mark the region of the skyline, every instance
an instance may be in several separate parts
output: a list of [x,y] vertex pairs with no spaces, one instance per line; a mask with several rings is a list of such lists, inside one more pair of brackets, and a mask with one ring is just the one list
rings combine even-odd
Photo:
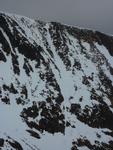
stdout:
[[9,12],[7,13],[12,13],[25,16],[32,18],[41,18],[42,20],[51,21],[61,22],[62,23],[74,26],[78,26],[84,28],[89,28],[95,30],[96,30],[109,34],[113,34],[113,16],[112,18],[113,10],[113,1],[111,0],[97,0],[93,1],[89,0],[79,0],[54,0],[29,0],[21,0],[17,1],[13,0],[1,0],[0,7],[0,11]]

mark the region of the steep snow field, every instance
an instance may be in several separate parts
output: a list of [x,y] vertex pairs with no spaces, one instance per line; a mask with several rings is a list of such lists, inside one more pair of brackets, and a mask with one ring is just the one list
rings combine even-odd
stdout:
[[38,20],[29,19],[29,18],[17,15],[2,13],[0,13],[0,150],[9,150],[13,149],[22,150],[66,150],[113,150],[113,67],[113,38],[96,31],[92,31],[68,26],[53,22],[48,23]]

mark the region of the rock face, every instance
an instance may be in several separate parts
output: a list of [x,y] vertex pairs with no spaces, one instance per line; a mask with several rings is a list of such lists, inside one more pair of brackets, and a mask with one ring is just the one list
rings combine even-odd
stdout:
[[47,23],[42,21],[29,19],[25,17],[3,13],[0,13],[0,149],[3,150],[69,150],[113,150],[113,38],[100,32],[83,29],[64,25],[54,22]]

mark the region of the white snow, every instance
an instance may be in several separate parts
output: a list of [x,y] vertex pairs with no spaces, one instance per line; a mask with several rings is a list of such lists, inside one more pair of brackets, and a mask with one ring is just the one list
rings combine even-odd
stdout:
[[[102,129],[92,128],[78,120],[75,115],[73,115],[66,111],[66,109],[62,111],[65,115],[65,120],[70,121],[72,125],[75,125],[75,128],[67,127],[64,135],[60,133],[50,134],[46,132],[40,134],[41,138],[37,140],[29,135],[25,130],[29,128],[22,120],[20,114],[25,107],[30,107],[33,101],[44,101],[47,97],[47,90],[46,85],[47,87],[46,81],[41,80],[39,76],[40,72],[46,73],[45,67],[42,63],[39,68],[35,69],[36,62],[29,60],[29,63],[33,69],[33,72],[30,72],[30,76],[28,77],[23,69],[24,61],[25,56],[19,53],[17,47],[15,50],[16,54],[18,57],[19,66],[20,70],[20,76],[16,75],[12,72],[13,68],[11,59],[11,55],[6,56],[2,49],[2,44],[0,44],[0,48],[6,57],[8,62],[0,62],[0,88],[4,84],[10,86],[11,82],[13,83],[15,87],[19,90],[19,93],[15,95],[2,90],[2,95],[4,96],[8,94],[11,101],[11,105],[6,105],[0,101],[0,136],[5,138],[9,135],[14,139],[20,142],[25,150],[30,150],[29,145],[35,149],[46,150],[67,150],[71,149],[72,145],[72,141],[77,139],[83,137],[89,140],[93,145],[96,139],[97,141],[97,137],[96,133],[100,133],[101,137],[98,141],[108,143],[113,138],[106,135],[102,131],[108,131],[108,129]],[[20,34],[23,36],[32,44],[36,43],[37,47],[39,44],[43,49],[43,56],[47,64],[48,61],[57,82],[60,86],[61,92],[64,98],[64,101],[61,106],[70,107],[71,103],[80,103],[82,110],[87,104],[89,107],[93,104],[97,104],[100,103],[94,100],[90,101],[90,92],[93,87],[99,95],[103,94],[98,90],[97,91],[97,86],[100,81],[98,77],[98,70],[95,63],[93,63],[91,59],[96,51],[92,52],[89,44],[82,41],[82,44],[85,48],[87,52],[90,56],[90,59],[87,59],[84,54],[81,53],[80,46],[77,39],[70,35],[66,32],[65,34],[67,39],[67,45],[69,49],[69,53],[73,56],[68,55],[70,62],[71,60],[71,65],[70,70],[67,71],[65,65],[59,56],[54,45],[49,32],[50,23],[45,23],[45,29],[47,29],[47,32],[45,36],[48,43],[48,46],[53,53],[53,57],[51,57],[44,44],[42,34],[38,28],[38,24],[32,19],[25,17],[13,15],[8,14],[9,17],[17,22],[19,26],[16,27]],[[27,88],[28,92],[28,98],[30,101],[24,106],[16,104],[16,98],[21,94],[21,89],[24,84]],[[104,56],[108,61],[111,66],[113,65],[113,57],[111,56],[106,48],[95,43],[95,45],[97,48]],[[90,81],[91,87],[88,87],[82,83],[82,76],[91,76],[92,72],[94,72],[94,81]],[[82,70],[77,70],[75,67],[74,73],[76,74],[72,74],[72,71],[74,63],[74,57],[80,62]],[[12,53],[14,53],[11,43],[9,38],[5,32],[1,27],[0,30],[8,43]],[[113,77],[111,76],[105,63],[102,66],[102,68],[108,77],[113,81]],[[58,93],[58,92],[53,90],[55,89],[51,86],[49,86],[49,90],[53,91],[56,98]],[[88,150],[88,147],[79,147],[79,150]],[[107,102],[108,100],[104,94],[104,99],[109,106],[111,102]],[[82,94],[83,100],[81,103],[79,100]],[[13,29],[9,23],[9,27],[12,33]],[[18,86],[16,78],[21,83]],[[71,42],[71,46],[69,43],[68,38]],[[44,95],[41,94],[44,89]],[[23,33],[21,29],[23,29],[25,33]],[[75,86],[77,86],[77,90],[75,90]],[[36,119],[40,119],[39,115]],[[55,64],[56,65],[58,69],[55,68]],[[28,121],[32,120],[30,117]],[[71,100],[70,97],[74,97]]]

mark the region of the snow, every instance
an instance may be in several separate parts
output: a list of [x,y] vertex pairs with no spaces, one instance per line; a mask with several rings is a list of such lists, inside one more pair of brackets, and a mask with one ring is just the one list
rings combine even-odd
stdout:
[[12,46],[10,42],[9,38],[2,28],[0,26],[0,29],[3,34],[3,35],[7,41],[11,50],[12,53],[14,54]]
[[97,43],[95,43],[96,46],[99,50],[105,57],[110,65],[113,66],[113,56],[111,56],[108,50],[105,46],[101,45],[100,45]]
[[[58,133],[52,134],[45,132],[42,134],[40,134],[41,138],[37,140],[29,135],[25,130],[29,128],[22,120],[20,114],[24,108],[30,107],[33,101],[40,101],[40,100],[44,101],[47,96],[46,81],[41,80],[39,76],[40,72],[46,73],[46,68],[42,63],[39,68],[35,68],[36,62],[29,60],[29,63],[33,69],[33,72],[30,72],[29,78],[23,68],[25,56],[19,53],[17,48],[15,48],[15,52],[18,57],[19,66],[20,70],[20,75],[15,75],[12,68],[13,68],[11,59],[11,55],[7,56],[3,52],[7,59],[7,62],[0,62],[0,85],[2,88],[3,84],[10,86],[11,82],[13,83],[15,87],[19,90],[18,94],[14,95],[10,93],[2,91],[2,95],[4,96],[8,93],[11,100],[11,105],[6,105],[0,101],[0,120],[1,118],[0,127],[0,136],[6,138],[8,134],[14,139],[20,142],[24,148],[30,150],[29,146],[35,149],[46,150],[52,150],[50,149],[59,150],[67,150],[71,149],[72,141],[77,139],[81,137],[84,137],[90,140],[91,144],[95,144],[95,140],[97,140],[97,136],[96,133],[100,133],[101,137],[98,141],[108,143],[113,138],[106,135],[102,131],[108,131],[108,129],[102,129],[92,128],[77,119],[75,115],[70,114],[66,109],[62,111],[65,115],[65,120],[70,121],[72,125],[75,125],[75,128],[70,127],[66,127],[65,134]],[[65,106],[66,107],[70,107],[71,103],[75,103],[80,104],[82,109],[87,105],[90,107],[94,104],[100,103],[94,100],[90,100],[91,93],[90,92],[93,87],[99,95],[103,94],[97,90],[97,86],[100,81],[98,77],[98,70],[95,63],[91,61],[96,51],[92,52],[89,44],[83,41],[81,41],[82,44],[87,51],[91,59],[87,59],[81,52],[80,46],[77,39],[70,35],[66,32],[67,41],[67,45],[69,49],[69,53],[71,53],[74,55],[68,57],[71,62],[70,70],[67,71],[65,65],[59,56],[54,45],[49,32],[49,28],[52,23],[45,23],[44,27],[47,31],[45,36],[48,44],[49,49],[53,52],[53,58],[49,53],[44,43],[43,36],[40,30],[39,30],[37,22],[31,19],[25,17],[7,14],[10,18],[15,20],[19,26],[16,27],[20,34],[26,38],[30,43],[36,46],[40,45],[43,49],[43,56],[46,62],[49,62],[50,68],[55,76],[55,78],[61,90],[64,100],[61,107]],[[27,88],[29,102],[24,106],[16,104],[16,99],[21,94],[21,89],[24,84]],[[103,54],[111,66],[113,65],[113,58],[105,47],[95,43],[98,51]],[[85,76],[91,76],[92,72],[94,72],[94,81],[90,81],[92,87],[88,87],[82,83],[82,78],[85,74]],[[75,69],[75,74],[72,74],[72,71],[74,63],[74,57],[80,62],[82,70]],[[1,27],[0,30],[8,43],[12,53],[14,53],[10,40],[4,30]],[[105,72],[108,77],[113,81],[113,78],[110,74],[105,62],[101,67]],[[59,91],[54,91],[54,88],[51,86],[49,86],[49,90],[53,91],[56,98]],[[88,150],[88,147],[79,147],[79,150]],[[104,95],[104,99],[109,106],[111,104]],[[12,33],[14,29],[11,27],[9,22],[9,27]],[[82,94],[83,100],[81,103],[79,100]],[[18,86],[16,78],[21,83]],[[41,94],[43,89],[45,92],[43,96]],[[2,44],[0,44],[0,50],[2,50]],[[24,33],[22,32],[22,28],[26,32]],[[33,121],[30,117],[28,121]],[[71,42],[71,46],[69,43],[68,38]],[[77,91],[75,90],[75,86],[77,86]],[[40,119],[40,114],[37,119]],[[70,97],[74,97],[71,100]],[[56,65],[58,69],[54,66]],[[35,129],[32,130],[35,131]]]

